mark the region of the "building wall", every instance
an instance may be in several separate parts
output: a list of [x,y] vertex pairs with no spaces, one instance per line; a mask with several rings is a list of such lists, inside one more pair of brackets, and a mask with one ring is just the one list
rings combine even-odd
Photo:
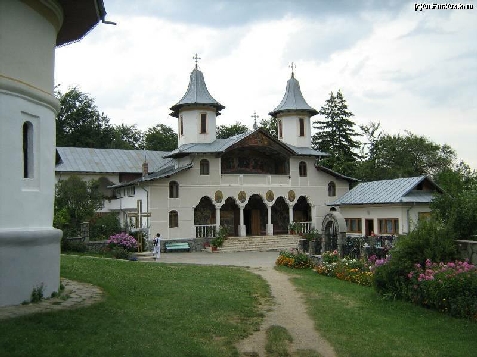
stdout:
[[[179,147],[184,144],[193,143],[212,143],[216,138],[216,113],[213,107],[205,106],[201,108],[187,109],[182,109],[179,115],[178,128],[178,145]],[[207,120],[206,133],[201,133],[201,113],[207,113]],[[180,120],[181,116],[183,121],[183,135],[181,135]]]
[[[291,145],[299,147],[311,147],[311,125],[310,116],[304,112],[301,116],[300,113],[294,114],[292,115],[287,113],[278,116],[278,118],[282,123],[282,130],[283,128],[282,136],[279,140]],[[299,118],[304,118],[304,130],[305,128],[304,136],[300,136]]]
[[[322,219],[329,210],[325,203],[335,200],[338,196],[328,198],[328,182],[335,181],[337,188],[337,195],[343,194],[348,191],[348,181],[339,180],[332,176],[317,170],[314,166],[315,158],[311,157],[290,158],[290,175],[220,175],[220,158],[210,155],[198,155],[193,158],[193,167],[177,174],[170,178],[157,180],[149,183],[151,222],[151,229],[154,234],[159,232],[165,238],[190,238],[195,236],[194,223],[194,208],[204,196],[210,197],[214,204],[215,192],[219,190],[223,193],[222,204],[228,197],[232,197],[239,203],[237,198],[239,191],[245,191],[248,199],[251,195],[256,194],[266,197],[267,191],[271,190],[274,194],[274,201],[281,196],[287,200],[289,191],[293,190],[296,195],[295,204],[300,196],[305,196],[312,207],[313,223],[315,227],[320,228]],[[170,210],[177,210],[179,217],[179,227],[170,229],[168,219]],[[179,198],[169,198],[169,181],[177,181],[179,185]],[[200,159],[209,159],[210,175],[200,175]],[[299,177],[298,167],[299,161],[305,161],[307,165],[307,177]]]

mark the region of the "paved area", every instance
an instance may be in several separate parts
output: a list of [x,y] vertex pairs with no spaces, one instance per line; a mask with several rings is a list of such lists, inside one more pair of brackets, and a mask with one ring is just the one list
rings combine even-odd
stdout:
[[227,265],[249,267],[253,268],[264,267],[273,267],[279,254],[278,252],[245,252],[223,253],[196,252],[192,253],[161,253],[160,258],[156,261],[164,263],[182,263],[206,265]]

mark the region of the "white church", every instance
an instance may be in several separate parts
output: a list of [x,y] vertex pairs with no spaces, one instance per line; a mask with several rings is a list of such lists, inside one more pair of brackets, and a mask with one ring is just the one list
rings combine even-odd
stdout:
[[320,229],[324,216],[331,210],[327,205],[349,191],[350,183],[357,181],[318,165],[320,158],[327,154],[311,149],[311,118],[318,112],[305,101],[293,71],[287,83],[282,101],[269,114],[278,120],[278,140],[259,128],[224,140],[216,138],[216,125],[225,107],[209,93],[203,75],[196,65],[190,76],[190,83],[183,97],[171,107],[170,115],[177,119],[178,149],[171,152],[148,152],[129,150],[73,148],[57,148],[59,158],[56,168],[57,179],[63,179],[73,174],[99,179],[104,193],[111,189],[103,211],[119,212],[123,222],[133,220],[135,225],[140,215],[143,227],[148,229],[152,236],[159,232],[164,240],[188,240],[212,236],[219,226],[226,226],[230,236],[242,237],[253,236],[275,236],[289,233],[289,225],[294,221],[297,230],[304,232],[314,228]]

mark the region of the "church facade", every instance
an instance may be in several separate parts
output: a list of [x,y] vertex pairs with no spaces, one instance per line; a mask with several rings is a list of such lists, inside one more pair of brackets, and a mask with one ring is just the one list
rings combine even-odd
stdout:
[[[311,117],[318,112],[308,105],[301,92],[299,84],[293,73],[287,83],[285,94],[281,102],[269,115],[278,119],[278,138],[273,137],[261,129],[257,129],[225,139],[216,139],[216,128],[217,118],[225,107],[214,99],[207,89],[203,74],[196,66],[190,76],[190,82],[185,94],[179,102],[171,107],[171,116],[177,119],[178,149],[144,163],[138,160],[136,171],[139,177],[128,180],[120,180],[121,174],[109,172],[110,189],[115,191],[115,196],[105,204],[105,211],[118,211],[126,219],[133,216],[137,226],[138,216],[143,215],[142,225],[150,231],[151,236],[160,233],[163,239],[173,240],[211,237],[219,226],[225,226],[231,236],[269,236],[289,233],[290,224],[298,231],[307,231],[313,228],[320,229],[323,217],[329,212],[328,204],[347,192],[353,179],[339,174],[319,165],[319,159],[327,154],[311,149]],[[66,171],[60,162],[56,168],[57,176],[77,173],[73,166]],[[73,151],[86,149],[72,148],[58,148],[58,152]],[[96,176],[109,175],[103,170],[97,169]],[[108,150],[90,149],[103,154]],[[138,212],[140,198],[142,212]]]

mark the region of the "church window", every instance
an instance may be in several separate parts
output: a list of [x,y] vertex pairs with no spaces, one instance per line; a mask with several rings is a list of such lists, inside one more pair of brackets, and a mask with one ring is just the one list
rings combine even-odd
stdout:
[[207,132],[207,114],[205,113],[201,113],[200,131],[201,134],[203,134]]
[[379,231],[379,233],[384,234],[398,234],[399,232],[399,220],[397,219],[378,219]]
[[206,159],[202,159],[200,162],[200,175],[209,175],[209,161]]
[[169,228],[177,228],[178,226],[178,212],[174,210],[169,212]]
[[33,124],[27,121],[23,125],[23,178],[33,178],[34,169],[33,162]]
[[169,184],[169,198],[179,198],[179,186],[178,182],[174,181],[171,181]]
[[328,185],[328,195],[329,197],[333,197],[336,196],[336,186],[334,182],[332,181],[330,181]]
[[301,137],[305,136],[305,125],[304,120],[303,118],[299,118],[299,136]]
[[299,164],[299,176],[302,177],[306,177],[307,175],[307,166],[305,162],[303,161],[302,160]]
[[184,135],[183,130],[183,117],[184,116],[180,115],[179,120],[179,135],[182,136]]
[[282,120],[278,120],[278,136],[281,140],[283,137],[283,127]]
[[347,218],[345,219],[346,223],[347,231],[349,233],[361,233],[362,231],[362,220],[359,218]]

